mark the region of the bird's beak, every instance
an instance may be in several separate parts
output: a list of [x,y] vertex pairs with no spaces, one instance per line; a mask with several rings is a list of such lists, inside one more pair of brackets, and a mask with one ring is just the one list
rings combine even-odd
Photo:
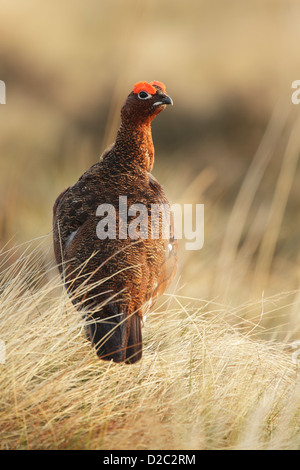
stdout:
[[164,94],[160,94],[158,97],[158,101],[155,102],[153,106],[166,105],[173,105],[173,102],[170,96]]

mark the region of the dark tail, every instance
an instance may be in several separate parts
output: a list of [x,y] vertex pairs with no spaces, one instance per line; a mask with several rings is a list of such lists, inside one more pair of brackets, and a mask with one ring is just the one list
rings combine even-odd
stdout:
[[107,304],[101,311],[101,318],[96,318],[90,323],[89,328],[90,339],[93,345],[96,349],[97,355],[104,360],[112,360],[118,362],[134,363],[141,359],[142,355],[142,346],[141,319],[136,313],[129,316],[122,312],[122,306],[117,304]]
[[136,362],[140,360],[142,356],[142,342],[141,321],[141,317],[136,313],[130,317],[127,321],[129,321],[129,330],[127,346],[126,351],[126,363],[131,364]]

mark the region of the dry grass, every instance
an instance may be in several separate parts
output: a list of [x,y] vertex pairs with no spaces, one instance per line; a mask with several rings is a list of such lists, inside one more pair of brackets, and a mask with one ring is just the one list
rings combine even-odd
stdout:
[[[190,299],[174,294],[166,295],[160,306],[147,320],[144,330],[144,355],[142,361],[135,366],[119,365],[99,361],[83,334],[80,317],[63,292],[58,278],[53,274],[50,266],[45,267],[38,248],[30,248],[27,254],[23,247],[23,252],[9,268],[4,271],[1,288],[0,336],[6,343],[6,363],[1,365],[1,400],[0,404],[1,444],[2,449],[237,449],[245,448],[266,449],[299,449],[300,439],[299,419],[300,405],[298,366],[291,361],[291,353],[284,344],[259,340],[254,337],[262,312],[260,303],[251,305],[254,319],[246,325],[239,315],[243,312],[214,302]],[[279,299],[273,298],[265,301],[265,315],[272,314],[278,302],[287,296],[282,294]]]

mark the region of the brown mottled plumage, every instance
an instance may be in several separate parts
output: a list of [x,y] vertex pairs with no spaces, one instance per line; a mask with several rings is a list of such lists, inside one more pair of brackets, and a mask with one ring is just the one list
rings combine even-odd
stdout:
[[[88,319],[88,336],[102,359],[131,363],[138,361],[142,355],[141,318],[164,291],[174,277],[177,259],[177,244],[174,238],[172,218],[170,239],[163,239],[161,229],[158,239],[140,237],[136,240],[119,238],[119,196],[127,196],[127,206],[137,203],[144,204],[151,215],[151,204],[169,204],[161,186],[151,174],[154,158],[154,150],[151,131],[151,121],[172,101],[166,93],[164,85],[159,82],[139,82],[129,95],[121,111],[121,123],[115,143],[112,147],[105,151],[100,160],[81,176],[77,182],[60,194],[53,207],[53,227],[54,249],[59,269],[74,304]],[[95,214],[99,204],[112,204],[116,211],[116,239],[98,239],[96,228],[100,218]],[[147,223],[150,233],[151,221],[147,215]],[[128,216],[128,224],[135,218]]]

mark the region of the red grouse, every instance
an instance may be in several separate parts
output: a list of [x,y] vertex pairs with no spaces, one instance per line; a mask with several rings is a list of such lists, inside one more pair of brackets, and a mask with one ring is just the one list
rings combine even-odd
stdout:
[[167,94],[163,82],[137,82],[121,110],[121,123],[114,145],[105,151],[98,162],[82,175],[76,183],[61,193],[54,204],[53,213],[53,232],[55,256],[61,276],[73,303],[86,319],[88,336],[101,359],[133,363],[142,357],[142,317],[153,305],[156,300],[165,290],[175,275],[177,260],[177,243],[174,237],[172,213],[164,219],[169,221],[168,230],[163,230],[163,208],[168,207],[169,203],[161,186],[151,173],[154,160],[154,150],[150,122],[173,101]]

